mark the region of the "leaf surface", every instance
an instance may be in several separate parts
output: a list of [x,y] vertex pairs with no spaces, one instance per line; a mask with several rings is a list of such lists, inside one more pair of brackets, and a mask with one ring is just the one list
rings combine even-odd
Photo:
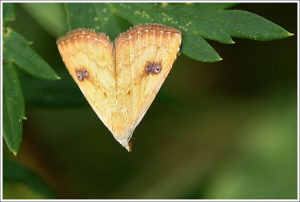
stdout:
[[281,27],[264,18],[249,12],[237,10],[225,10],[235,5],[234,3],[161,3],[134,3],[130,4],[126,3],[112,3],[108,4],[66,4],[67,15],[70,29],[75,29],[81,27],[88,28],[92,28],[99,32],[105,32],[113,39],[123,30],[116,17],[117,16],[127,20],[133,25],[149,23],[161,23],[179,29],[183,33],[182,51],[184,54],[194,59],[204,62],[213,62],[220,61],[221,57],[218,54],[209,44],[205,39],[213,40],[227,44],[234,44],[232,37],[244,38],[265,41],[279,39],[288,37],[293,35]]
[[25,111],[24,100],[20,84],[17,75],[16,70],[12,63],[7,63],[3,65],[3,136],[6,143],[10,151],[15,155],[16,155],[20,147],[21,142],[22,138],[22,120],[25,119]]
[[23,70],[35,77],[43,79],[52,80],[60,79],[59,78],[49,65],[33,50],[29,47],[29,43],[19,34],[15,32],[8,27],[6,32],[3,37],[3,52],[4,60],[8,62],[12,62],[14,63]]
[[95,3],[91,4],[87,3],[73,3],[69,4],[65,4],[67,15],[67,21],[69,29],[72,30],[79,28],[94,29],[98,32],[104,32],[109,35],[112,40],[119,35],[121,31],[120,26],[117,20],[113,15],[111,9],[112,4],[102,3],[95,4]]

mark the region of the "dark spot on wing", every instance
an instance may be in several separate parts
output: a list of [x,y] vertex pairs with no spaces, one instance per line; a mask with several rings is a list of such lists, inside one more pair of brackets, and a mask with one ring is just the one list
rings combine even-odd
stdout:
[[86,69],[82,68],[81,68],[77,70],[75,70],[76,76],[79,81],[83,81],[84,79],[88,79],[89,77],[89,75]]
[[161,62],[148,62],[147,61],[145,70],[146,74],[158,74],[160,73],[162,69]]

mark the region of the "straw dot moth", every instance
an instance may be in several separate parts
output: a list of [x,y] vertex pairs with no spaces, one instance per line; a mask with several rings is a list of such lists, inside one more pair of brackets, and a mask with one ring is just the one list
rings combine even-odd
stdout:
[[62,58],[70,74],[95,112],[104,124],[111,132],[116,140],[129,151],[131,150],[131,144],[130,140],[134,130],[140,122],[153,101],[161,86],[169,73],[176,58],[181,44],[181,33],[179,30],[159,24],[147,24],[136,26],[123,33],[112,43],[107,35],[101,33],[97,33],[93,30],[79,29],[70,32],[57,40],[57,45]]

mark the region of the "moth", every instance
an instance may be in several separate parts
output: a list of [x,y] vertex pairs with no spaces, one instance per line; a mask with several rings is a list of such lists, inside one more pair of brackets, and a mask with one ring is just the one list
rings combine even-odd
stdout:
[[180,49],[181,42],[182,38],[179,30],[159,24],[146,24],[136,26],[123,33],[115,40],[114,44],[110,41],[109,37],[102,33],[97,33],[93,30],[85,29],[78,29],[70,32],[57,40],[57,46],[66,67],[83,94],[97,115],[105,125],[111,132],[116,140],[129,151],[131,151],[130,140],[134,130],[140,122],[153,101],[160,88],[170,71]]

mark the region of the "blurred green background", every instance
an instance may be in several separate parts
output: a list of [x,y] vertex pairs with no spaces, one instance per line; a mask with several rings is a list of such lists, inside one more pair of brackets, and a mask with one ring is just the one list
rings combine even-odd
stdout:
[[[56,198],[93,198],[137,198],[141,199],[178,198],[194,199],[198,198],[213,199],[226,199],[235,198],[244,199],[263,198],[267,199],[278,198],[293,199],[297,198],[297,36],[282,40],[263,42],[241,39],[235,39],[236,45],[226,45],[209,41],[224,60],[217,63],[200,63],[181,54],[153,103],[133,135],[133,150],[130,154],[118,144],[87,103],[65,68],[56,46],[55,39],[67,31],[63,4],[37,4],[33,6],[26,4],[17,4],[16,20],[9,25],[29,41],[34,41],[32,46],[54,69],[62,79],[58,81],[42,81],[18,71],[25,98],[27,119],[24,123],[23,143],[17,157],[13,157],[4,144],[4,159],[17,162],[28,168],[46,183]],[[266,18],[297,35],[297,4],[280,4],[244,3],[231,8],[250,11]],[[28,185],[30,174],[23,183],[4,180],[4,198],[49,198]]]

